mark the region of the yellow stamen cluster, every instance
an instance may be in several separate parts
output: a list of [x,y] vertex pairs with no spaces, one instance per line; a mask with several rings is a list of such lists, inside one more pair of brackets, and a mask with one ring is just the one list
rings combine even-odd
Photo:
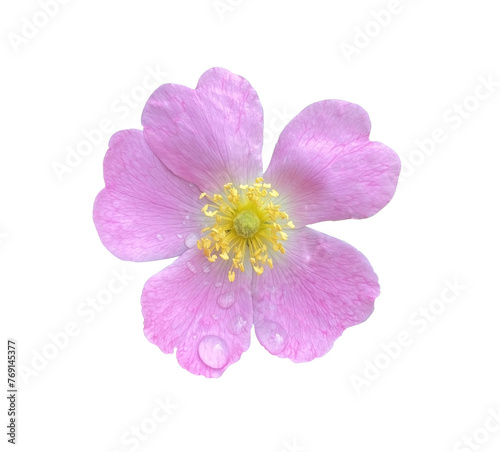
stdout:
[[206,236],[197,241],[198,248],[203,251],[209,261],[213,262],[219,257],[227,261],[231,261],[231,267],[228,273],[228,278],[232,283],[235,279],[234,269],[245,270],[244,263],[246,252],[249,251],[249,261],[257,275],[263,274],[265,264],[272,269],[274,264],[268,253],[268,245],[276,252],[286,253],[281,241],[286,241],[288,237],[283,228],[293,229],[295,226],[286,213],[280,210],[280,205],[274,204],[273,200],[280,194],[260,177],[256,179],[254,185],[240,185],[238,189],[231,183],[224,184],[224,196],[216,193],[212,197],[203,192],[199,199],[206,198],[211,202],[205,205],[202,210],[206,216],[214,219],[215,225],[203,228],[202,233],[210,231]]

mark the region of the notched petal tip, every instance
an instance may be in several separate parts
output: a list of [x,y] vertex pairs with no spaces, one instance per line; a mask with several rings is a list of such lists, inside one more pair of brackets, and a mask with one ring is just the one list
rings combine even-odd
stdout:
[[287,252],[276,265],[281,267],[279,272],[268,272],[254,279],[254,318],[256,335],[260,343],[273,355],[288,358],[295,362],[305,362],[324,355],[330,350],[334,342],[346,328],[364,322],[373,312],[375,300],[380,292],[377,276],[366,258],[356,249],[344,242],[308,228],[300,228],[290,233]]
[[195,246],[182,255],[170,266],[148,280],[142,293],[141,302],[144,319],[144,332],[149,341],[155,344],[165,353],[171,353],[175,350],[179,364],[193,374],[205,376],[211,378],[218,377],[232,364],[239,360],[242,353],[247,350],[250,344],[250,336],[252,309],[250,290],[250,279],[244,275],[232,284],[228,282],[225,272],[228,268],[219,261],[208,263],[203,253]]
[[358,105],[336,100],[326,100],[308,106],[287,125],[280,136],[269,167],[265,175],[279,190],[290,205],[287,209],[299,227],[322,221],[370,217],[380,210],[392,199],[396,188],[401,166],[399,158],[393,150],[383,144],[369,140],[371,125],[367,112]]
[[142,121],[146,138],[153,151],[171,171],[184,179],[194,183],[204,191],[214,192],[228,180],[243,183],[262,173],[263,114],[261,105],[255,90],[244,78],[221,68],[213,68],[206,71],[201,77],[195,90],[180,85],[166,84],[156,90],[146,104],[142,117]]

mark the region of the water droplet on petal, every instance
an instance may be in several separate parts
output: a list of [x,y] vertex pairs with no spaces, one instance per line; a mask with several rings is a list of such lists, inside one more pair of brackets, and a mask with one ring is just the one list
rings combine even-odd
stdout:
[[209,335],[202,338],[198,347],[198,353],[201,360],[208,366],[215,369],[223,368],[227,363],[229,359],[229,350],[225,341],[220,337],[213,335]]
[[192,262],[187,262],[186,266],[187,266],[189,270],[193,273],[196,273],[197,271],[196,267],[195,266]]
[[218,314],[214,313],[210,316],[215,320],[218,320],[219,318]]
[[187,221],[188,220],[190,219],[190,215],[186,215],[185,217]]
[[198,239],[200,238],[199,234],[193,233],[191,233],[187,235],[185,239],[185,246],[189,248],[193,248],[197,243]]
[[283,351],[286,346],[288,341],[288,337],[286,332],[281,325],[277,323],[272,321],[266,320],[259,324],[256,328],[256,333],[257,337],[264,347],[272,354],[276,355]]
[[164,239],[163,235],[159,234],[157,234],[156,237],[156,239],[160,241]]
[[206,263],[203,267],[203,272],[208,273],[212,268],[210,264],[211,263]]
[[219,288],[220,287],[221,287],[223,283],[219,281],[218,280],[215,284],[215,287]]
[[183,235],[179,233],[175,235],[180,239],[184,238],[183,237]]
[[224,308],[228,308],[232,305],[233,305],[235,301],[234,296],[232,293],[225,293],[227,294],[222,294],[218,297],[217,302],[220,307]]

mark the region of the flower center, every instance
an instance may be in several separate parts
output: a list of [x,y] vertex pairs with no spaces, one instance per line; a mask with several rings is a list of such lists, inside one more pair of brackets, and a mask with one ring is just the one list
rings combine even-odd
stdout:
[[246,238],[250,238],[254,236],[259,230],[260,224],[260,220],[256,213],[252,210],[244,210],[237,215],[233,220],[233,224],[235,232],[241,237]]
[[219,257],[232,263],[227,278],[232,282],[235,278],[234,268],[244,272],[245,268],[244,264],[246,253],[250,253],[248,260],[258,275],[262,274],[265,266],[273,269],[273,261],[269,254],[279,251],[284,255],[285,251],[282,241],[286,241],[288,237],[283,228],[293,229],[295,226],[286,213],[280,210],[280,206],[272,201],[279,196],[278,192],[271,188],[271,184],[264,183],[263,178],[256,178],[254,185],[240,185],[238,190],[231,182],[224,185],[224,195],[215,194],[211,197],[205,193],[200,194],[200,199],[207,198],[210,202],[201,209],[207,217],[214,219],[214,224],[202,229],[202,233],[211,231],[197,242],[198,248],[202,250],[209,261],[213,262]]

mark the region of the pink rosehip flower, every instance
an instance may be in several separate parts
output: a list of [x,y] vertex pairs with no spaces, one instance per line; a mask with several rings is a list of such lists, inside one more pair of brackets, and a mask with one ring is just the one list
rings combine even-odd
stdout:
[[309,105],[285,127],[278,140],[269,168],[263,175],[261,155],[263,140],[263,112],[257,94],[245,79],[222,68],[212,68],[202,75],[195,90],[174,83],[160,86],[147,101],[142,118],[143,130],[124,130],[112,136],[104,162],[105,187],[97,196],[94,207],[94,221],[103,244],[121,260],[148,261],[181,256],[146,282],[141,298],[145,336],[165,353],[176,352],[180,365],[194,374],[217,378],[249,348],[252,323],[259,341],[271,354],[298,362],[305,362],[324,355],[346,328],[364,321],[371,315],[379,290],[378,279],[367,259],[356,249],[344,242],[306,227],[316,222],[370,217],[384,207],[393,197],[400,170],[400,160],[392,150],[383,144],[369,141],[370,121],[367,113],[357,105],[337,100],[326,100]]

